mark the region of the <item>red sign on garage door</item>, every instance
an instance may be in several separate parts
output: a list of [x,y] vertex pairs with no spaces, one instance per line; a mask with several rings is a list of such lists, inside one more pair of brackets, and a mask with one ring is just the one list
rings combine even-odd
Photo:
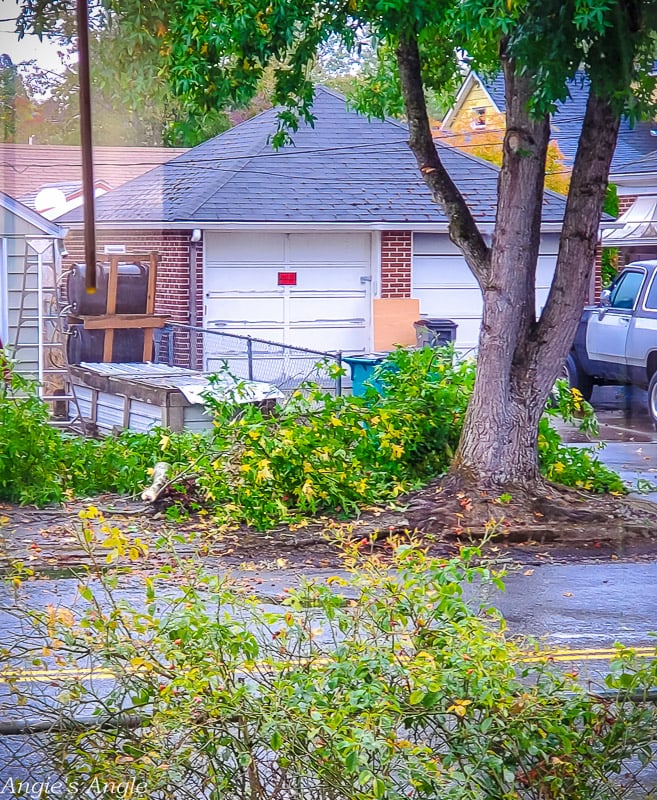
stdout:
[[297,286],[297,272],[278,272],[278,286]]

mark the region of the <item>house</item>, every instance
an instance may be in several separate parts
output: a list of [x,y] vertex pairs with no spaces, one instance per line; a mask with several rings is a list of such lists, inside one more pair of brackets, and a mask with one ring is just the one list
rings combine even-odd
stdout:
[[[96,217],[99,254],[107,247],[113,252],[142,253],[154,250],[161,254],[155,310],[178,321],[319,350],[338,350],[354,354],[414,341],[413,320],[419,315],[452,319],[458,324],[457,345],[464,351],[477,345],[482,306],[480,291],[459,250],[449,241],[447,220],[428,194],[408,145],[407,127],[395,121],[369,120],[349,109],[343,96],[319,87],[313,107],[314,126],[301,124],[291,145],[275,151],[269,143],[277,128],[277,110],[268,110],[97,199]],[[439,143],[441,155],[485,233],[492,233],[495,217],[498,170],[491,164]],[[552,277],[565,205],[562,197],[547,191],[544,201],[541,248],[537,278],[537,307],[544,303]],[[67,264],[83,260],[81,209],[59,218],[72,232],[67,241]],[[182,365],[190,355],[182,347],[176,355]]]
[[44,294],[47,290],[54,291],[55,277],[61,269],[61,257],[66,229],[48,220],[3,192],[0,192],[0,340],[17,360],[19,372],[43,379],[45,370],[51,362],[46,342],[51,324],[52,308],[44,306]]
[[[485,80],[474,71],[470,71],[461,86],[453,104],[440,124],[443,131],[463,130],[469,126],[475,134],[488,128],[492,120],[498,125],[495,115],[504,114],[506,110],[505,87],[502,72],[489,80]],[[583,73],[578,73],[568,84],[569,96],[562,102],[558,102],[551,120],[551,133],[563,156],[564,166],[569,169],[574,162],[588,97],[588,83]],[[621,123],[611,172],[615,173],[618,168],[657,151],[655,124],[647,121],[633,125],[625,118]]]
[[656,124],[650,128],[655,148],[650,154],[643,155],[639,152],[628,151],[623,154],[627,161],[613,166],[610,179],[617,187],[620,215],[615,222],[601,224],[603,246],[617,248],[619,256],[618,260],[620,265],[627,264],[636,260],[657,258],[657,137]]
[[[17,198],[21,203],[35,210],[47,219],[54,219],[69,211],[82,206],[83,202],[82,181],[64,181],[66,182],[48,183],[44,184],[36,191],[29,192]],[[94,180],[94,197],[98,197],[112,189],[107,182]]]
[[[53,293],[54,269],[59,273],[64,229],[47,221],[82,204],[81,179],[81,153],[79,147],[0,143],[0,207],[2,218],[0,233],[0,340],[15,353],[19,368],[27,374],[43,377],[43,370],[55,369],[53,362],[61,363],[63,356],[46,341],[56,335],[49,321],[41,333],[41,345],[37,344],[36,320],[39,316],[36,290],[40,263],[42,296]],[[96,197],[186,151],[182,149],[139,147],[99,147],[94,149]],[[42,358],[37,357],[40,346]]]
[[[40,145],[0,143],[0,190],[52,219],[81,204],[81,149],[77,146]],[[94,178],[97,195],[112,189],[187,151],[183,149],[157,147],[103,147],[94,147]],[[37,207],[36,199],[42,191],[41,206]],[[51,205],[54,199],[59,203],[56,207]]]
[[[647,121],[632,124],[624,118],[620,125],[617,143],[608,181],[616,186],[620,217],[616,222],[604,218],[601,223],[601,246],[617,248],[619,265],[641,258],[657,258],[657,132],[657,122]],[[472,130],[472,142],[478,133],[500,125],[500,116],[506,108],[503,74],[499,74],[487,81],[471,70],[463,82],[453,105],[444,118],[441,126],[442,132]],[[564,169],[570,169],[574,161],[587,102],[588,84],[582,73],[568,83],[569,98],[559,103],[551,121],[552,135],[563,157]],[[601,253],[597,252],[595,297],[601,288]]]

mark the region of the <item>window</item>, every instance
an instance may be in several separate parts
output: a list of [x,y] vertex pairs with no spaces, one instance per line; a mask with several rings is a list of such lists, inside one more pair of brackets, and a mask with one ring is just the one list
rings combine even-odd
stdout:
[[471,126],[476,129],[479,128],[485,128],[487,123],[486,122],[486,107],[479,107],[472,110],[472,121]]
[[610,308],[633,310],[637,298],[642,286],[645,276],[644,271],[626,271],[621,275],[616,283],[612,286],[610,297]]
[[657,271],[653,274],[653,278],[644,303],[644,308],[651,310],[657,310]]

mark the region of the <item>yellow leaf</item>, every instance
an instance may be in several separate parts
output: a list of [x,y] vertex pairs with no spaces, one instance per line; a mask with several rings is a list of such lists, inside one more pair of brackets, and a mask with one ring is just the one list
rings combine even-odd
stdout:
[[68,627],[72,627],[75,622],[75,618],[73,614],[69,609],[63,608],[58,608],[56,614],[56,621],[63,625]]

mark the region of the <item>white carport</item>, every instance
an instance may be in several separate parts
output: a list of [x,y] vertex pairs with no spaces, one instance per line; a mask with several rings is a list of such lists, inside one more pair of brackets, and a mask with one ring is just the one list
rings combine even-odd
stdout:
[[638,196],[629,208],[616,221],[602,222],[601,227],[601,243],[603,248],[618,248],[624,250],[625,263],[651,255],[657,256],[657,196],[653,195]]

